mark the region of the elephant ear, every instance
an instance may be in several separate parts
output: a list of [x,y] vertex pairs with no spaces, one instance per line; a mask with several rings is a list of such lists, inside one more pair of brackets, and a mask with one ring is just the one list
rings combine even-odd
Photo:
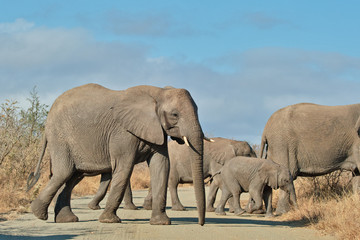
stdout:
[[279,172],[277,167],[272,164],[268,162],[265,162],[262,166],[259,174],[262,174],[267,177],[265,181],[267,185],[273,189],[278,189],[279,185],[278,184],[278,176]]
[[163,144],[165,139],[165,135],[163,130],[156,110],[156,100],[146,93],[142,92],[138,92],[125,90],[122,95],[121,100],[115,104],[114,110],[115,112],[114,116],[117,123],[123,127],[128,131],[139,138],[154,144],[161,145]]
[[276,190],[277,188],[278,190],[278,172],[276,171],[271,171],[271,173],[269,177],[268,186],[272,187],[271,188]]

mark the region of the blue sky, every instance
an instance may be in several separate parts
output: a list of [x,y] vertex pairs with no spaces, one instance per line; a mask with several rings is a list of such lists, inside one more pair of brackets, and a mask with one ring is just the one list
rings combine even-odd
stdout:
[[89,1],[36,1],[0,0],[0,100],[13,99],[25,104],[29,91],[36,85],[42,102],[51,105],[55,98],[66,90],[85,83],[95,82],[113,89],[122,89],[141,84],[160,86],[170,85],[188,89],[197,103],[204,132],[210,136],[219,136],[248,141],[253,144],[258,144],[267,119],[277,109],[299,102],[311,102],[328,105],[338,105],[358,103],[360,76],[360,18],[359,13],[360,1],[217,1]]

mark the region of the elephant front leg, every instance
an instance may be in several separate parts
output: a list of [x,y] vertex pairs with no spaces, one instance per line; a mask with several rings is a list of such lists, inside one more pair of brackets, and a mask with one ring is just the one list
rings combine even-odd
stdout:
[[155,225],[169,225],[172,223],[166,213],[166,208],[167,188],[169,172],[169,160],[167,150],[155,153],[152,157],[150,161],[149,168],[150,166],[151,189],[153,198],[152,205],[152,213],[150,221],[150,224]]
[[248,205],[249,207],[248,211],[249,213],[253,213],[257,211],[262,209],[263,194],[263,190],[259,189],[262,187],[254,187],[253,189],[251,185],[250,187],[249,193],[250,199],[254,200],[252,201],[254,202]]
[[265,205],[266,212],[265,217],[274,217],[273,213],[272,212],[272,190],[271,188],[266,186],[264,189],[263,198]]

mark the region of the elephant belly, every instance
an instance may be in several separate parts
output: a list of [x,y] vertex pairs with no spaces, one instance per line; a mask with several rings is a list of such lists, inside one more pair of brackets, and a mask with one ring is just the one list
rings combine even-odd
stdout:
[[92,160],[88,161],[77,161],[75,162],[76,170],[80,172],[91,174],[98,174],[107,172],[111,172],[112,170],[111,164],[109,160]]

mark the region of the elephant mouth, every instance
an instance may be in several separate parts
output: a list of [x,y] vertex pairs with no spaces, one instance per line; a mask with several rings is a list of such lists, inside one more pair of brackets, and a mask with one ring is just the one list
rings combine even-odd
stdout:
[[170,138],[175,141],[179,144],[182,144],[180,145],[185,144],[184,140],[180,138],[174,137],[171,136]]

